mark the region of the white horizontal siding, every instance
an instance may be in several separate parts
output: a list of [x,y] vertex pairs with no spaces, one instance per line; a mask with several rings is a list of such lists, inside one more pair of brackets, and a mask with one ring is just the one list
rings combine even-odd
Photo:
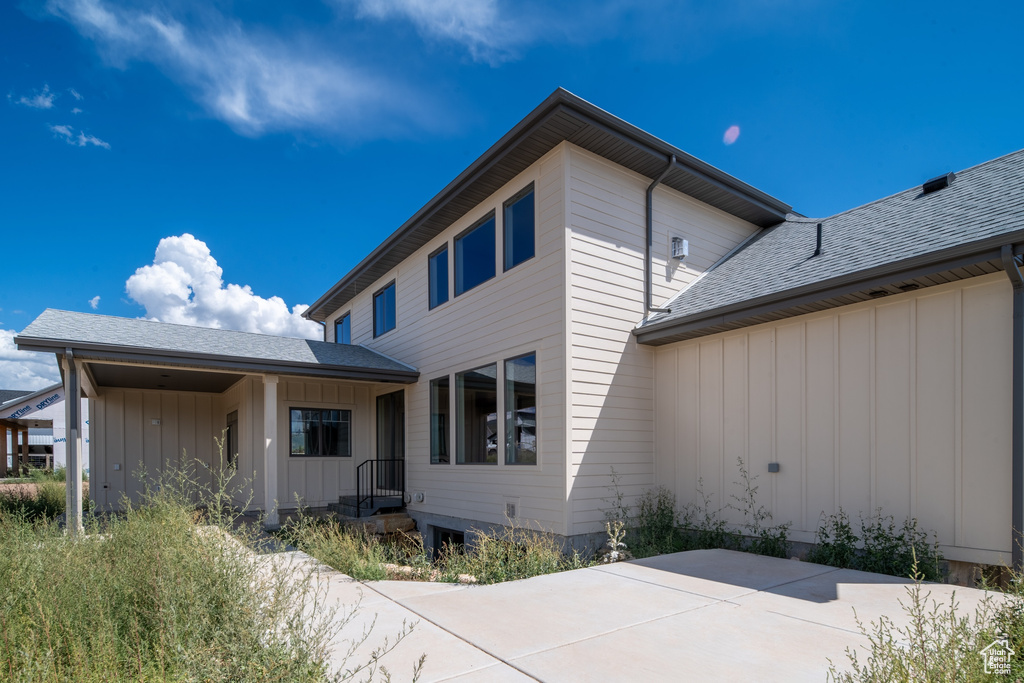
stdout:
[[[569,307],[571,404],[570,521],[571,534],[599,531],[604,514],[615,494],[610,482],[613,469],[627,502],[656,483],[654,461],[654,351],[637,344],[631,332],[643,317],[645,214],[645,191],[651,181],[579,148],[570,147],[567,189],[571,247]],[[756,230],[754,226],[663,186],[654,190],[653,303],[658,306]],[[682,266],[669,258],[670,236],[674,234],[689,240],[690,256]]]
[[[409,491],[424,493],[424,502],[409,505],[413,511],[473,519],[487,523],[505,522],[505,497],[520,498],[519,519],[558,533],[565,533],[565,376],[564,343],[565,299],[565,223],[563,170],[564,143],[547,154],[357,297],[334,317],[351,310],[353,343],[365,345],[418,368],[422,379],[406,389],[406,455]],[[530,352],[537,352],[539,466],[429,465],[429,380]],[[454,293],[454,237],[491,211],[496,213],[496,277],[455,298]],[[530,183],[534,182],[536,221],[535,257],[504,273],[502,258],[502,204]],[[449,245],[450,301],[432,310],[428,309],[428,255],[444,244]],[[396,280],[396,329],[374,340],[372,333],[372,295],[391,279]]]

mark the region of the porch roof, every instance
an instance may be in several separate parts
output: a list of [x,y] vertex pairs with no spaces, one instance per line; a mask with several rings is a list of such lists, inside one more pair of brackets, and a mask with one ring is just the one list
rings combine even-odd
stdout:
[[[176,366],[200,370],[203,374],[214,373],[228,382],[238,378],[236,373],[279,374],[381,382],[414,383],[420,375],[416,369],[364,347],[294,338],[47,309],[14,339],[19,349],[64,354],[70,348],[76,360],[89,361],[95,371],[101,366],[111,383],[100,381],[99,385],[122,386],[133,379],[143,379],[144,371],[128,373],[124,364],[147,366]],[[193,390],[217,390],[218,382],[210,383],[208,375],[203,389],[195,385],[175,386],[156,384],[154,388]],[[153,375],[150,381],[167,375]]]

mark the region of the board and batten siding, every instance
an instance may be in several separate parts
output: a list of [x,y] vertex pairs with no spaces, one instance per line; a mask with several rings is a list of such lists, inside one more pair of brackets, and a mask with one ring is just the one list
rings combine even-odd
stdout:
[[104,388],[99,397],[90,400],[92,460],[90,471],[90,497],[102,508],[119,508],[123,494],[137,504],[146,482],[151,482],[172,468],[180,468],[187,462],[201,482],[210,484],[209,469],[214,464],[217,451],[214,443],[215,405],[219,397],[208,393]]
[[[571,455],[567,477],[571,534],[600,532],[612,494],[612,470],[628,503],[644,490],[655,485],[654,444],[654,349],[637,344],[632,331],[644,316],[644,257],[646,190],[651,180],[580,148],[569,145],[566,175],[568,222],[570,229],[569,297],[566,322],[570,339],[569,356]],[[653,194],[652,305],[659,306],[753,233],[758,227],[665,186],[658,186]],[[689,241],[689,257],[681,264],[670,257],[670,240],[673,235]]]
[[[791,539],[810,542],[822,516],[844,509],[858,530],[858,518],[879,508],[899,524],[908,516],[917,518],[921,529],[935,532],[947,559],[983,563],[1009,562],[1011,515],[1012,294],[1005,275],[996,274],[670,345],[657,349],[655,410],[657,480],[675,491],[680,504],[699,503],[698,481],[716,508],[740,493],[737,459],[742,458],[758,486],[758,502],[771,510],[775,523],[792,522]],[[725,517],[735,524],[742,520],[729,509]],[[767,473],[772,461],[781,465],[778,474]]]
[[[565,358],[564,337],[565,303],[565,262],[564,159],[566,143],[556,147],[331,316],[327,322],[328,335],[334,335],[334,320],[350,312],[352,343],[361,344],[415,367],[421,374],[419,382],[405,388],[407,486],[410,493],[424,493],[424,501],[409,503],[409,511],[501,524],[505,522],[506,499],[517,500],[518,522],[565,534]],[[538,466],[455,465],[454,427],[449,449],[453,464],[429,464],[429,380],[501,361],[529,352],[537,352]],[[496,216],[496,277],[458,296],[454,296],[454,237],[493,211]],[[535,257],[504,273],[501,244],[503,203],[532,182],[535,190]],[[428,256],[444,244],[449,246],[449,302],[428,310]],[[396,283],[396,328],[375,339],[372,332],[372,294],[394,279]],[[372,387],[371,406],[377,395],[403,389],[401,385]],[[375,429],[371,429],[370,453],[375,453]],[[503,398],[499,389],[499,413]]]

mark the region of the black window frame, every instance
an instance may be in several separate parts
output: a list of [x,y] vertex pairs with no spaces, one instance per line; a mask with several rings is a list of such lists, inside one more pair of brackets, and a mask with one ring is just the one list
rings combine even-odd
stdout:
[[[428,256],[428,310],[432,310],[448,302],[451,298],[449,285],[451,265],[451,259],[449,255],[449,246],[447,242],[429,255]],[[444,299],[434,303],[433,301],[434,273],[433,269],[434,259],[442,253],[445,253],[445,275],[443,283],[444,291]]]
[[[351,344],[351,312],[349,311],[335,320],[335,343]],[[338,328],[348,322],[348,340],[344,341],[338,338]]]
[[[503,203],[502,212],[503,216],[502,225],[502,256],[503,272],[507,272],[535,258],[536,254],[536,199],[534,183],[532,182]],[[530,194],[534,194],[533,237],[533,248],[530,256],[514,263],[509,264],[508,253],[508,209]]]
[[[397,293],[396,280],[392,280],[375,292],[372,298],[373,316],[373,335],[375,339],[397,328]],[[378,332],[377,301],[378,297],[385,295],[386,291],[392,288],[394,289],[394,306],[393,325]],[[385,307],[385,317],[384,324],[386,327],[387,321],[387,312]]]
[[[289,449],[289,457],[304,458],[351,458],[353,450],[352,445],[352,433],[353,429],[352,410],[345,408],[334,408],[289,406],[289,431],[288,435]],[[293,411],[319,411],[318,429],[321,433],[317,440],[318,445],[325,443],[322,436],[323,424],[323,412],[328,411],[337,411],[343,415],[347,414],[348,427],[347,434],[347,453],[340,453],[336,455],[319,453],[295,453],[292,444],[292,433],[291,428]]]
[[[445,375],[430,380],[428,384],[429,399],[430,465],[448,465],[451,461],[450,455],[451,415],[452,380],[450,375]],[[441,381],[445,383],[443,388],[446,395],[443,407],[437,399],[435,387],[440,388]]]
[[[502,363],[503,372],[501,389],[504,393],[505,433],[503,461],[505,466],[514,467],[534,467],[538,465],[539,457],[539,431],[537,422],[538,412],[537,408],[538,394],[537,368],[538,364],[536,351],[531,351],[513,357],[504,359]],[[534,409],[534,439],[533,462],[523,461],[518,460],[518,451],[511,453],[515,447],[514,428],[515,410],[510,411],[509,400],[511,394],[514,399],[514,385],[511,392],[509,386],[508,367],[510,362],[533,357],[534,375],[533,391]]]
[[[452,262],[455,283],[454,294],[456,298],[494,279],[497,275],[496,259],[497,255],[497,247],[496,243],[497,233],[497,223],[496,212],[493,210],[454,237],[453,244],[454,252]],[[492,247],[492,271],[490,276],[466,289],[459,291],[459,277],[458,273],[460,258],[460,251],[459,247],[460,241],[489,222],[493,222],[494,235],[491,241]]]

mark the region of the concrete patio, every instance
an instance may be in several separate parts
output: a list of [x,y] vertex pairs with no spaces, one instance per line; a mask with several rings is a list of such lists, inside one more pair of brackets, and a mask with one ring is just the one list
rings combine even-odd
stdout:
[[[825,681],[829,657],[840,666],[846,666],[845,647],[861,648],[867,643],[857,628],[854,612],[866,623],[885,613],[900,625],[906,620],[898,601],[906,600],[909,581],[887,576],[722,550],[703,550],[591,568],[489,586],[470,586],[390,581],[359,583],[339,573],[329,574],[329,600],[348,606],[361,599],[360,609],[338,640],[357,638],[376,619],[370,639],[356,651],[350,663],[364,660],[372,649],[401,630],[403,623],[417,623],[412,633],[381,661],[397,680],[407,680],[421,653],[428,655],[421,681],[676,681],[691,677],[702,680]],[[937,584],[927,586],[932,599],[947,603],[955,590],[960,612],[973,611],[986,594],[980,590]],[[349,648],[338,642],[339,654]]]

